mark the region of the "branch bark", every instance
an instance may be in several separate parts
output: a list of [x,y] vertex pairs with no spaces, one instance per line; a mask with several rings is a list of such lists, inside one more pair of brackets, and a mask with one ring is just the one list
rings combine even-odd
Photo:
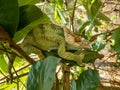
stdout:
[[33,64],[35,61],[31,58],[18,46],[12,39],[2,26],[0,26],[0,40],[2,43],[6,43],[14,50],[16,50],[19,54],[20,55],[24,58],[30,63]]

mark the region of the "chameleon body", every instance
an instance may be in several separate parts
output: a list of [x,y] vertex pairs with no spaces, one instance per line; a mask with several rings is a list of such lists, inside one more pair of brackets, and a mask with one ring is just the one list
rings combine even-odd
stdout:
[[39,59],[43,59],[45,58],[43,54],[42,55],[42,51],[47,51],[54,50],[58,49],[58,55],[62,58],[68,60],[74,61],[78,63],[76,64],[83,65],[82,61],[84,58],[84,54],[80,53],[82,54],[77,55],[73,53],[66,51],[66,43],[64,35],[64,30],[62,30],[63,28],[56,26],[53,24],[42,24],[40,25],[39,25],[29,32],[28,34],[23,41],[21,45],[21,46],[25,52],[31,53],[32,52],[36,54],[41,58]]

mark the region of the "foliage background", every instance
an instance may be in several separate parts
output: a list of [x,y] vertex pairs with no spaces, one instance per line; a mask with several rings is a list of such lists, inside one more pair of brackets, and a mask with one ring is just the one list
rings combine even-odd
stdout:
[[[98,58],[100,57],[95,58],[95,62],[86,64],[86,68],[76,67],[70,69],[74,71],[74,73],[71,72],[73,76],[74,76],[72,81],[71,79],[71,90],[91,90],[95,90],[97,85],[96,84],[100,82],[93,83],[86,81],[83,86],[83,89],[80,83],[83,80],[87,80],[86,76],[90,74],[86,74],[79,76],[81,72],[89,70],[88,68],[90,68],[91,75],[92,73],[91,69],[95,69],[99,72],[101,80],[99,86],[103,85],[113,87],[111,88],[119,87],[120,85],[119,73],[120,61],[119,63],[120,55],[119,57],[120,49],[120,40],[119,36],[120,36],[119,18],[120,13],[119,0],[64,0],[30,0],[17,0],[19,1],[15,0],[1,0],[0,3],[0,25],[5,28],[5,29],[10,35],[15,42],[17,42],[24,38],[30,30],[39,24],[43,24],[47,22],[51,22],[49,21],[52,20],[52,22],[61,26],[65,26],[64,25],[73,31],[73,32],[81,37],[90,41],[91,49],[91,50],[103,55],[105,57],[101,58]],[[27,62],[20,58],[19,57],[15,58],[14,64],[12,67],[13,80],[10,79],[11,72],[9,72],[9,58],[6,58],[6,56],[12,57],[10,53],[12,53],[11,49],[8,47],[4,47],[1,43],[0,48],[0,78],[0,84],[1,82],[0,89],[3,90],[15,90],[13,89],[21,90],[25,90],[26,88],[26,83],[28,72],[30,76],[35,74],[42,77],[45,77],[40,74],[40,72],[35,71],[37,72],[32,72],[32,69],[40,68],[39,64],[35,65],[36,66],[32,65],[32,67],[31,72],[29,69],[31,65]],[[46,83],[48,84],[53,82],[54,77],[52,77],[55,72],[55,69],[51,72],[54,72],[50,74],[52,78],[50,82]],[[77,76],[80,77],[77,79],[81,81],[79,81],[79,85],[76,85],[75,81]],[[95,85],[94,89],[88,88],[85,89],[86,85],[90,86],[90,87]],[[47,70],[43,70],[42,74],[46,73],[48,69]],[[94,81],[92,75],[89,80]],[[91,52],[90,55],[88,52],[88,58],[92,57],[91,56]],[[47,66],[52,68],[53,62],[52,65],[48,62],[50,66]],[[47,64],[43,65],[43,69],[46,69],[45,66],[48,67],[45,65]],[[96,71],[94,75],[99,76]],[[109,87],[106,88],[102,88],[102,90],[104,89],[108,90]],[[33,5],[36,4],[39,8]],[[47,14],[50,18],[50,20],[48,19]],[[54,57],[53,57],[49,57],[51,58],[58,59]],[[28,77],[28,82],[31,81]],[[37,89],[40,90],[47,90],[45,89]],[[32,85],[35,85],[33,81]],[[57,66],[55,65],[54,69]],[[44,13],[40,12],[43,11]],[[29,73],[34,73],[32,74]],[[68,89],[63,89],[66,90]]]

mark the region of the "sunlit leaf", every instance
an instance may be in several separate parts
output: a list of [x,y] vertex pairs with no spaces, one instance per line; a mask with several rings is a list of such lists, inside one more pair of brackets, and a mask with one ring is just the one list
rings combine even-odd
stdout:
[[57,8],[58,13],[63,24],[66,24],[66,21],[64,16],[60,10],[58,9]]
[[2,53],[0,56],[0,67],[3,72],[6,73],[8,72],[7,69],[8,71],[7,67],[8,65]]
[[63,5],[63,0],[55,0],[55,3],[58,8],[61,9]]
[[[89,30],[86,32],[87,40],[90,40],[91,38],[91,34],[92,36],[91,30]],[[91,29],[92,29],[92,28],[91,27]]]
[[3,84],[0,85],[0,90],[5,90],[8,86],[9,85]]
[[2,90],[11,90],[15,88],[16,86],[16,84],[14,83],[12,84],[6,84],[8,87]]
[[55,7],[54,16],[55,20],[59,23],[63,22],[62,21],[62,18],[60,17],[64,17],[60,15],[62,15],[60,11],[57,7]]
[[40,24],[51,23],[49,18],[45,16],[43,16],[43,17],[36,20],[32,22],[28,25],[19,31],[15,33],[15,35],[13,39],[14,39],[14,41],[18,42],[19,41],[25,37],[28,33],[30,31],[35,27]]
[[42,0],[18,0],[19,6],[30,5],[32,5],[40,2]]

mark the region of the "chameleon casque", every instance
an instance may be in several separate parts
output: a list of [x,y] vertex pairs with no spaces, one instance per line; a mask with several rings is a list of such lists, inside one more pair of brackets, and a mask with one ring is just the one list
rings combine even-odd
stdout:
[[42,52],[43,51],[47,51],[56,50],[57,48],[58,52],[58,55],[62,58],[66,60],[68,60],[75,61],[78,65],[82,66],[83,64],[82,60],[83,60],[85,55],[82,53],[78,55],[77,55],[66,50],[67,42],[66,44],[64,33],[64,29],[62,27],[54,25],[55,24],[41,24],[39,25],[29,32],[28,34],[23,41],[21,45],[20,45],[22,49],[26,52],[30,54],[31,52],[36,54],[41,58],[39,59],[44,59],[45,57]]

